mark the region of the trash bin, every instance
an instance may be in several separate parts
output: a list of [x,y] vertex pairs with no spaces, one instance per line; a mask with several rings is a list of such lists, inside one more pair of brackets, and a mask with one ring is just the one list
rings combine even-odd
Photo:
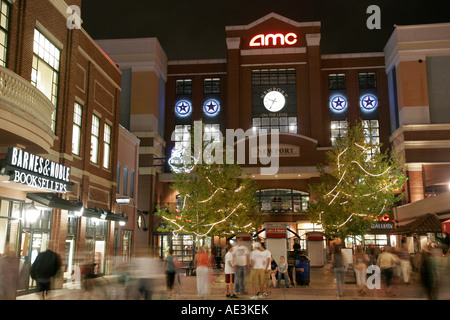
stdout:
[[294,256],[295,262],[295,272],[296,284],[299,285],[309,285],[310,283],[310,261],[307,256],[303,255],[299,256]]

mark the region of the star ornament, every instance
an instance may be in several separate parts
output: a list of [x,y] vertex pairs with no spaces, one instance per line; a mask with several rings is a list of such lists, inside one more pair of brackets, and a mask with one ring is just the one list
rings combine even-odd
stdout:
[[336,96],[332,98],[330,104],[333,109],[337,111],[341,111],[345,109],[347,105],[347,99],[342,96]]
[[176,109],[175,107],[177,114],[179,114],[181,116],[185,116],[189,114],[191,110],[191,106],[189,102],[184,100],[181,101],[179,101],[176,105]]
[[367,110],[371,110],[377,107],[377,99],[375,96],[371,95],[366,95],[362,97],[361,101],[361,105],[363,108]]
[[212,99],[208,100],[204,103],[204,112],[209,115],[215,115],[219,110],[219,104],[216,100]]

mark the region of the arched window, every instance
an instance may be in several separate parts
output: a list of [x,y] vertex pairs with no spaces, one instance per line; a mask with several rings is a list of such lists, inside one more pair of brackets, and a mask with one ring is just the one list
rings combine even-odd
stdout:
[[290,189],[264,189],[256,191],[256,195],[260,204],[262,212],[294,212],[306,210],[308,207],[310,197],[309,193],[301,191]]

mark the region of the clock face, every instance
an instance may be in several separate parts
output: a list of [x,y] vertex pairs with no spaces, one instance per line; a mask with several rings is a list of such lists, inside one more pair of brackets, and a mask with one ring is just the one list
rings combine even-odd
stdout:
[[265,108],[271,112],[277,112],[281,110],[284,106],[286,102],[285,98],[283,94],[277,91],[270,91],[264,96],[263,101]]

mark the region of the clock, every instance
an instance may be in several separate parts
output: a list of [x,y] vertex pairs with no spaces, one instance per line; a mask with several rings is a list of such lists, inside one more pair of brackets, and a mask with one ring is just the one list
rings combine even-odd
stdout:
[[263,101],[265,107],[268,111],[273,112],[277,112],[284,108],[286,102],[285,98],[283,94],[277,91],[270,91],[264,96]]

